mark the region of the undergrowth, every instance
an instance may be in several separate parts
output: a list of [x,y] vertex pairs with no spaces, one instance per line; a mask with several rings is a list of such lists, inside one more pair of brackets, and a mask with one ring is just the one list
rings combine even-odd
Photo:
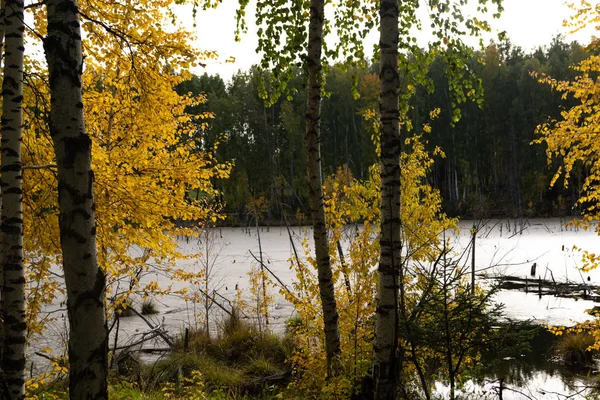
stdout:
[[590,365],[593,361],[593,357],[598,352],[590,349],[594,344],[595,340],[593,336],[585,332],[575,333],[570,332],[563,335],[559,336],[554,346],[555,354],[566,363],[572,365]]
[[[189,329],[187,335],[183,332],[175,343],[173,353],[164,359],[142,368],[139,376],[121,376],[129,381],[113,387],[114,399],[137,398],[129,391],[136,391],[151,399],[173,398],[208,399],[266,399],[275,398],[275,393],[283,391],[292,376],[286,361],[293,351],[292,339],[287,336],[283,338],[271,333],[261,332],[240,319],[235,311],[221,326],[217,337],[212,337],[201,329],[195,330]],[[193,387],[196,392],[191,398],[189,392]]]

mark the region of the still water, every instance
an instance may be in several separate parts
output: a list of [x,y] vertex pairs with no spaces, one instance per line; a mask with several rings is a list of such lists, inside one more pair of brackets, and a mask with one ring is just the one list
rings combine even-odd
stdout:
[[[596,233],[568,227],[564,219],[460,221],[460,232],[447,233],[452,245],[457,252],[468,247],[472,239],[470,229],[475,225],[477,229],[475,252],[478,278],[508,275],[524,278],[530,274],[532,264],[536,263],[536,275],[548,279],[600,285],[600,269],[583,274],[578,268],[581,264],[580,255],[572,246],[596,252],[600,250],[599,239]],[[525,356],[520,360],[507,360],[502,367],[485,379],[466,382],[464,395],[471,399],[497,398],[498,379],[503,377],[503,399],[555,399],[565,395],[583,399],[577,393],[580,386],[589,383],[588,377],[594,374],[594,370],[574,371],[549,360],[549,355],[538,349],[535,354],[539,362]],[[248,273],[259,250],[256,228],[219,228],[213,230],[211,235],[213,272],[210,286],[226,299],[233,300],[237,288],[248,293]],[[505,315],[516,320],[530,320],[540,324],[567,325],[594,318],[584,312],[596,304],[591,301],[548,296],[539,297],[534,293],[503,290],[496,295],[495,301],[505,304]],[[289,259],[293,253],[286,227],[260,227],[260,237],[265,263],[285,284],[293,282],[293,275],[289,268]],[[198,324],[197,314],[200,310],[180,297],[170,296],[157,299],[159,314],[148,318],[153,325],[162,325],[171,332],[178,333],[187,326]],[[63,347],[66,325],[63,299],[57,299],[43,311],[59,317],[30,348],[35,370],[40,370],[45,364],[43,360],[33,354],[37,349],[47,347],[55,350]],[[121,318],[118,346],[134,342],[149,330],[148,325],[138,317]],[[293,307],[275,292],[275,303],[270,311],[272,329],[281,331],[294,312]],[[194,253],[203,251],[206,244],[193,240],[181,239],[178,244],[183,252]],[[162,286],[172,284],[175,289],[186,287],[186,283],[169,281],[161,274],[149,274],[143,278],[147,281],[157,280]],[[306,236],[311,237],[310,228],[292,227],[292,234],[297,248],[301,249],[300,243]],[[186,260],[180,266],[193,270],[199,268],[198,260]],[[165,347],[158,338],[154,346]],[[134,299],[134,306],[139,307],[140,299]],[[443,395],[445,388],[440,384],[439,393]]]

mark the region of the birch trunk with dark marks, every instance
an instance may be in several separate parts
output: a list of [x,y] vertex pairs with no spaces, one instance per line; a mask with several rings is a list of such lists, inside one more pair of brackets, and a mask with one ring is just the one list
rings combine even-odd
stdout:
[[380,68],[381,174],[381,212],[380,257],[378,269],[378,284],[377,293],[373,372],[376,399],[397,399],[396,387],[399,370],[398,343],[398,291],[400,271],[401,242],[400,235],[400,158],[399,107],[398,37],[399,39],[398,19],[399,13],[398,0],[380,0]]
[[[3,297],[2,294],[4,282],[3,263],[3,236],[0,227],[0,369],[2,369],[4,345],[4,322],[2,301]],[[6,1],[2,0],[0,3],[0,71],[2,67],[5,33],[5,21],[4,23],[6,5]],[[0,211],[2,207],[1,184],[0,185]],[[0,220],[1,221],[1,215]],[[1,228],[1,222],[0,223]]]
[[82,97],[82,72],[83,68],[81,30],[78,15],[77,0],[47,0],[48,34],[44,41],[44,48],[48,65],[51,100],[50,129],[57,158],[60,238],[67,295],[67,305],[69,320],[69,391],[71,399],[107,399],[107,374],[108,334],[105,316],[105,275],[97,264],[96,233],[93,188],[94,177],[91,167],[91,141],[85,130]]
[[320,295],[323,313],[325,341],[328,375],[335,373],[333,365],[341,351],[338,324],[338,315],[329,252],[324,204],[324,196],[322,184],[320,141],[321,97],[322,87],[322,63],[321,59],[323,26],[324,22],[324,0],[311,0],[307,61],[308,73],[305,144],[307,153],[307,164],[310,208],[313,226]]
[[24,382],[26,329],[25,308],[25,282],[23,252],[22,177],[22,167],[21,156],[23,87],[24,27],[24,2],[20,0],[7,0],[5,6],[5,36],[6,40],[4,76],[2,86],[2,95],[3,99],[1,125],[2,132],[1,147],[1,164],[0,171],[2,175],[1,185],[3,198],[1,219],[3,239],[2,243],[3,253],[3,300],[2,304],[4,321],[4,346],[2,364],[5,385],[4,389],[11,400],[23,399],[25,392]]

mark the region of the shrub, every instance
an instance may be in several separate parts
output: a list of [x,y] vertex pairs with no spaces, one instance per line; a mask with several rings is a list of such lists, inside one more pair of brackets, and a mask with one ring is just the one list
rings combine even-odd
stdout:
[[554,348],[556,355],[558,356],[566,363],[574,365],[583,365],[590,364],[593,360],[594,352],[589,348],[594,345],[595,340],[593,336],[587,333],[565,333],[558,338]]

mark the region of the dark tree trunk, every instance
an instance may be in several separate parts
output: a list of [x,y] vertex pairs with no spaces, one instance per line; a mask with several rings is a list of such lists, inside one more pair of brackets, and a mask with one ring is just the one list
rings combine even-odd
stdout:
[[[2,294],[4,282],[3,262],[3,235],[0,227],[0,365],[1,367],[3,362],[4,340],[4,322],[2,300]],[[2,0],[0,6],[0,69],[2,64],[2,58],[5,35],[5,6],[6,0]],[[0,185],[0,211],[2,207],[1,184]],[[1,228],[1,221],[0,226]]]

